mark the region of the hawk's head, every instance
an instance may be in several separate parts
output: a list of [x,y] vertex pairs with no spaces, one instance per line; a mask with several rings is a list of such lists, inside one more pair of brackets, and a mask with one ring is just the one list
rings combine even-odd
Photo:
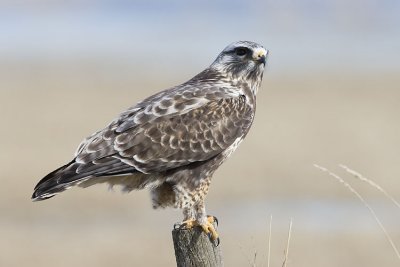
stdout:
[[265,67],[268,54],[268,50],[267,50],[262,46],[256,43],[248,41],[239,41],[231,44],[224,49],[210,67],[223,72],[235,79],[242,79],[256,81],[260,81]]

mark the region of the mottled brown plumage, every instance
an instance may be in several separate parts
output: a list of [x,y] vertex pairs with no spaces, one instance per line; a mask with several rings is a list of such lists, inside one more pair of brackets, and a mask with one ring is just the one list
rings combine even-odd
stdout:
[[146,99],[127,110],[105,128],[95,133],[83,141],[78,148],[74,158],[71,162],[47,175],[36,186],[32,198],[36,200],[47,199],[75,185],[86,186],[106,182],[112,185],[123,185],[125,191],[150,188],[154,208],[163,207],[183,208],[184,220],[193,220],[202,226],[207,223],[204,201],[214,172],[236,148],[246,135],[253,121],[255,112],[256,94],[262,78],[267,52],[262,46],[251,42],[242,41],[231,44],[220,54],[211,66],[184,84],[165,90]]

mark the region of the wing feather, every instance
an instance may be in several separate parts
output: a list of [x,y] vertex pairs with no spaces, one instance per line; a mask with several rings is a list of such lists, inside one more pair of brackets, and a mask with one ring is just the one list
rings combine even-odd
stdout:
[[[110,157],[117,159],[143,173],[161,172],[199,161],[204,161],[213,157],[227,149],[238,137],[243,135],[244,131],[252,120],[253,112],[246,102],[245,97],[229,88],[207,88],[202,91],[198,90],[190,91],[183,86],[181,90],[162,92],[162,96],[156,95],[146,100],[124,113],[103,130],[96,133],[82,143],[78,149],[75,160],[80,163],[87,163]],[[103,173],[107,171],[101,164],[97,164],[92,168],[98,167]]]

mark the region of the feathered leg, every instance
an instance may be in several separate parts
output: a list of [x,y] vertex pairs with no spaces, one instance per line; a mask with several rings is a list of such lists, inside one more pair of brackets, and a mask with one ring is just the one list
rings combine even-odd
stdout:
[[[175,193],[182,196],[177,199],[183,199],[183,202],[177,203],[179,207],[183,209],[183,215],[184,219],[182,223],[178,224],[179,228],[188,229],[192,228],[195,226],[200,226],[206,234],[210,236],[213,241],[219,242],[218,234],[214,226],[214,222],[218,223],[217,219],[213,216],[207,216],[205,205],[204,201],[207,194],[210,183],[210,179],[206,179],[200,184],[198,188],[188,195],[186,190],[183,188],[175,187]],[[180,192],[185,192],[181,194]]]

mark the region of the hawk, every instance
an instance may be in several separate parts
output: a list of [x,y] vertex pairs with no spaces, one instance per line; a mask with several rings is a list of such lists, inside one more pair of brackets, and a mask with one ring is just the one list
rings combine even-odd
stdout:
[[152,204],[154,208],[172,207],[182,209],[184,218],[181,225],[188,228],[198,225],[214,240],[219,239],[213,224],[215,217],[207,215],[204,202],[214,172],[235,150],[247,134],[254,119],[256,104],[256,94],[261,83],[268,53],[266,49],[257,43],[246,41],[238,41],[227,46],[210,66],[185,83],[160,92],[143,100],[122,113],[106,127],[85,139],[79,146],[72,161],[50,173],[38,182],[31,198],[36,201],[47,199],[73,186],[85,187],[100,183],[108,183],[112,186],[121,184],[125,192],[147,188],[151,191]]

